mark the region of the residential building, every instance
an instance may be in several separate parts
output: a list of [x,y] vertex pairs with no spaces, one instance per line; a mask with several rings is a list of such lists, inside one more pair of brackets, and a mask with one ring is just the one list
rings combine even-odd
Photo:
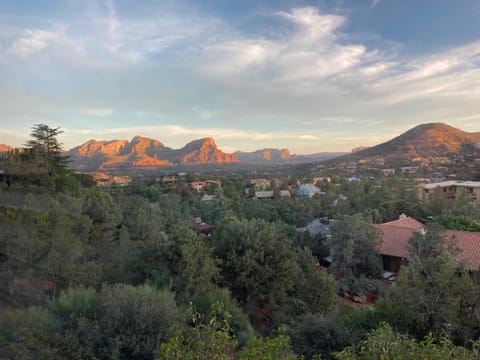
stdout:
[[321,194],[321,193],[320,189],[316,186],[312,184],[300,184],[298,188],[297,193],[300,196],[307,196],[310,198],[314,196],[316,194]]
[[391,176],[395,175],[395,169],[391,168],[387,168],[389,169],[382,169],[381,172],[384,176]]
[[221,181],[213,180],[206,180],[204,181],[195,181],[190,183],[190,187],[198,192],[202,191],[207,185],[211,185],[212,184],[218,187],[221,187]]
[[435,190],[435,189],[440,188],[443,195],[445,199],[455,199],[461,191],[465,192],[470,200],[471,201],[478,206],[480,206],[480,181],[466,181],[451,180],[447,181],[439,182],[427,184],[419,184],[418,189],[420,198],[424,200],[428,198]]
[[313,184],[316,185],[318,183],[328,182],[329,184],[331,181],[331,177],[325,176],[321,176],[319,177],[314,177],[313,180]]
[[210,235],[216,227],[214,225],[206,224],[206,223],[202,221],[201,217],[193,217],[191,220],[190,224],[190,228],[195,232],[198,234]]
[[254,196],[255,199],[274,199],[274,191],[255,191]]
[[212,201],[216,199],[216,195],[214,195],[204,194],[201,200],[203,202],[208,202]]
[[407,166],[405,167],[401,167],[401,172],[403,173],[412,174],[416,174],[418,171],[419,167],[417,166]]
[[162,179],[163,184],[167,184],[174,185],[177,183],[177,177],[175,176],[164,176]]
[[[402,214],[398,220],[376,225],[376,227],[380,230],[382,238],[382,242],[377,250],[382,257],[384,270],[395,273],[399,271],[401,265],[407,263],[409,258],[408,250],[409,246],[409,241],[416,232],[425,233],[424,225],[412,218]],[[456,260],[464,265],[466,269],[472,273],[477,273],[480,268],[480,232],[472,232],[456,230],[446,230],[444,236],[448,239],[454,240],[459,251],[455,255]]]

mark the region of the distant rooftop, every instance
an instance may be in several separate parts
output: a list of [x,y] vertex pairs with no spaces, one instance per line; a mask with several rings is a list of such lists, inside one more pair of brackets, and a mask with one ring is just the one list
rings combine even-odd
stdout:
[[437,183],[424,184],[420,185],[422,188],[427,189],[434,189],[438,187],[448,187],[452,186],[469,187],[480,187],[480,181],[466,181],[448,180],[450,181],[436,182]]

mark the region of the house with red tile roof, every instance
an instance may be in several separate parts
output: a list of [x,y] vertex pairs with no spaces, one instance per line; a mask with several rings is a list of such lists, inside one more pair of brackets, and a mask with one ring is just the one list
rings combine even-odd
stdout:
[[[425,232],[424,225],[412,218],[402,214],[398,220],[376,225],[377,229],[381,232],[382,242],[377,250],[382,257],[383,266],[386,271],[397,273],[401,265],[407,263],[409,241],[416,232]],[[458,251],[455,255],[456,259],[463,264],[467,270],[477,272],[480,268],[480,232],[473,232],[454,230],[446,230],[445,235],[448,239],[452,239],[456,244]]]
[[424,225],[412,218],[402,214],[397,220],[375,225],[380,232],[381,233],[382,241],[378,249],[383,261],[383,266],[386,271],[397,273],[399,270],[401,265],[406,263],[408,252],[408,243],[416,231],[424,231]]

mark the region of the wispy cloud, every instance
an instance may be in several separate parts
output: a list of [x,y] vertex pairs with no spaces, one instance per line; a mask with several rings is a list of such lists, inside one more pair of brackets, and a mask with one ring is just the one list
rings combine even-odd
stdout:
[[270,39],[254,37],[240,37],[222,42],[205,46],[204,51],[205,59],[203,69],[207,74],[217,77],[229,78],[234,75],[242,75],[247,72],[252,72],[261,76],[258,80],[265,80],[286,82],[295,81],[317,81],[344,71],[358,64],[368,55],[365,46],[358,44],[344,44],[340,41],[338,32],[346,21],[345,17],[339,15],[325,14],[312,7],[294,9],[289,12],[280,12],[274,15],[285,20],[292,29],[288,35],[282,38]]
[[81,112],[83,114],[96,117],[106,117],[112,115],[113,111],[113,109],[105,108],[90,108],[86,109],[82,109]]
[[67,26],[63,24],[54,24],[52,30],[29,29],[25,30],[21,37],[15,40],[11,46],[11,52],[16,55],[24,58],[43,50],[54,43],[60,43],[65,40],[66,34]]
[[83,19],[83,26],[79,28],[77,20],[66,20],[61,23],[49,21],[42,22],[42,26],[34,27],[25,30],[12,39],[8,49],[11,54],[24,59],[43,52],[53,59],[62,61],[64,65],[72,65],[86,67],[115,69],[137,63],[146,60],[150,57],[178,44],[187,39],[198,39],[207,31],[217,26],[218,22],[213,18],[197,15],[192,12],[185,11],[181,14],[169,7],[163,7],[159,6],[147,16],[137,17],[118,14],[113,0],[107,0],[92,7],[89,16]]
[[[349,33],[357,24],[351,9],[322,7],[279,8],[272,5],[269,12],[254,6],[250,14],[254,26],[223,16],[221,11],[203,13],[201,5],[187,1],[148,2],[148,8],[127,2],[91,0],[76,6],[81,10],[79,14],[67,13],[54,19],[34,16],[22,20],[19,14],[0,15],[0,113],[4,119],[21,124],[28,130],[28,125],[44,119],[72,124],[82,122],[67,135],[71,146],[88,136],[129,137],[138,133],[181,145],[194,138],[214,136],[220,145],[248,150],[260,146],[288,146],[299,152],[312,152],[321,149],[346,149],[359,145],[368,145],[420,122],[453,120],[458,124],[474,124],[479,111],[480,85],[480,41],[454,46],[450,44],[441,50],[420,49],[416,54],[409,53],[408,45],[394,44],[382,34]],[[388,1],[371,0],[366,5],[388,7]],[[119,130],[101,129],[115,124],[122,124]],[[152,127],[144,126],[159,123],[178,124]],[[96,128],[81,134],[77,128]],[[134,120],[138,127],[122,127]]]

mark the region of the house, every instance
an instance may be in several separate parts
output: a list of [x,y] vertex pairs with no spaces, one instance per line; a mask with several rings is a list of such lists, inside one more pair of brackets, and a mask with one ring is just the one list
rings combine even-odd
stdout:
[[401,172],[405,174],[416,174],[418,171],[419,167],[417,166],[405,166],[400,168]]
[[274,199],[274,191],[255,191],[254,196],[255,199]]
[[353,175],[347,178],[348,183],[349,182],[356,181],[360,181],[361,179],[361,175],[357,174],[353,174]]
[[322,219],[318,218],[315,218],[308,224],[304,227],[296,229],[301,232],[309,231],[310,235],[315,236],[319,234],[325,239],[330,236],[331,232],[331,228],[330,225],[327,225],[322,223]]
[[221,187],[221,181],[213,180],[206,180],[204,181],[194,181],[190,183],[190,186],[192,190],[196,190],[198,192],[202,191],[206,186],[210,185],[214,185],[218,187]]
[[428,198],[434,191],[435,189],[440,188],[445,199],[455,199],[457,195],[460,191],[464,191],[467,195],[471,202],[472,202],[478,206],[480,206],[480,181],[470,181],[448,180],[449,181],[438,182],[427,184],[419,184],[418,189],[420,198],[424,200]]
[[204,194],[201,200],[203,202],[208,202],[212,201],[216,199],[216,195],[212,195]]
[[163,184],[174,185],[176,185],[177,181],[177,177],[175,176],[164,176],[162,179]]
[[391,168],[387,168],[389,169],[382,169],[381,172],[384,176],[391,176],[395,175],[395,169]]
[[316,185],[317,183],[321,183],[325,182],[330,183],[331,181],[331,177],[326,176],[323,176],[319,177],[314,177],[313,180],[313,184]]
[[[382,256],[384,270],[395,273],[399,271],[401,265],[407,263],[409,256],[408,251],[409,241],[416,232],[425,233],[424,225],[412,218],[402,214],[397,220],[381,224],[375,226],[380,230],[382,241],[378,249],[379,254]],[[456,260],[464,265],[467,270],[473,273],[479,272],[480,266],[480,232],[472,232],[456,230],[446,230],[444,236],[449,239],[452,239],[456,244],[458,251],[455,255]]]
[[91,174],[97,186],[102,187],[110,185],[111,181],[111,180],[110,176],[104,173],[98,172],[100,173],[93,173]]
[[191,182],[190,185],[191,189],[196,191],[198,192],[202,191],[207,184],[206,181],[193,181],[195,182]]
[[387,271],[397,273],[399,270],[401,265],[406,263],[408,252],[408,243],[416,231],[424,231],[424,225],[412,218],[402,214],[398,220],[392,221],[386,223],[375,225],[380,231],[382,240],[378,250],[379,254],[382,256],[383,268]]
[[199,234],[210,235],[216,227],[213,225],[207,224],[202,221],[201,217],[193,217],[190,222],[190,227],[195,233]]
[[256,189],[257,190],[265,190],[271,186],[271,181],[267,179],[262,178],[258,178],[256,179],[252,179],[248,180],[247,185],[247,187],[252,187]]
[[312,184],[300,184],[298,188],[297,193],[300,196],[307,196],[310,198],[311,198],[316,194],[320,194],[322,193],[318,187]]

